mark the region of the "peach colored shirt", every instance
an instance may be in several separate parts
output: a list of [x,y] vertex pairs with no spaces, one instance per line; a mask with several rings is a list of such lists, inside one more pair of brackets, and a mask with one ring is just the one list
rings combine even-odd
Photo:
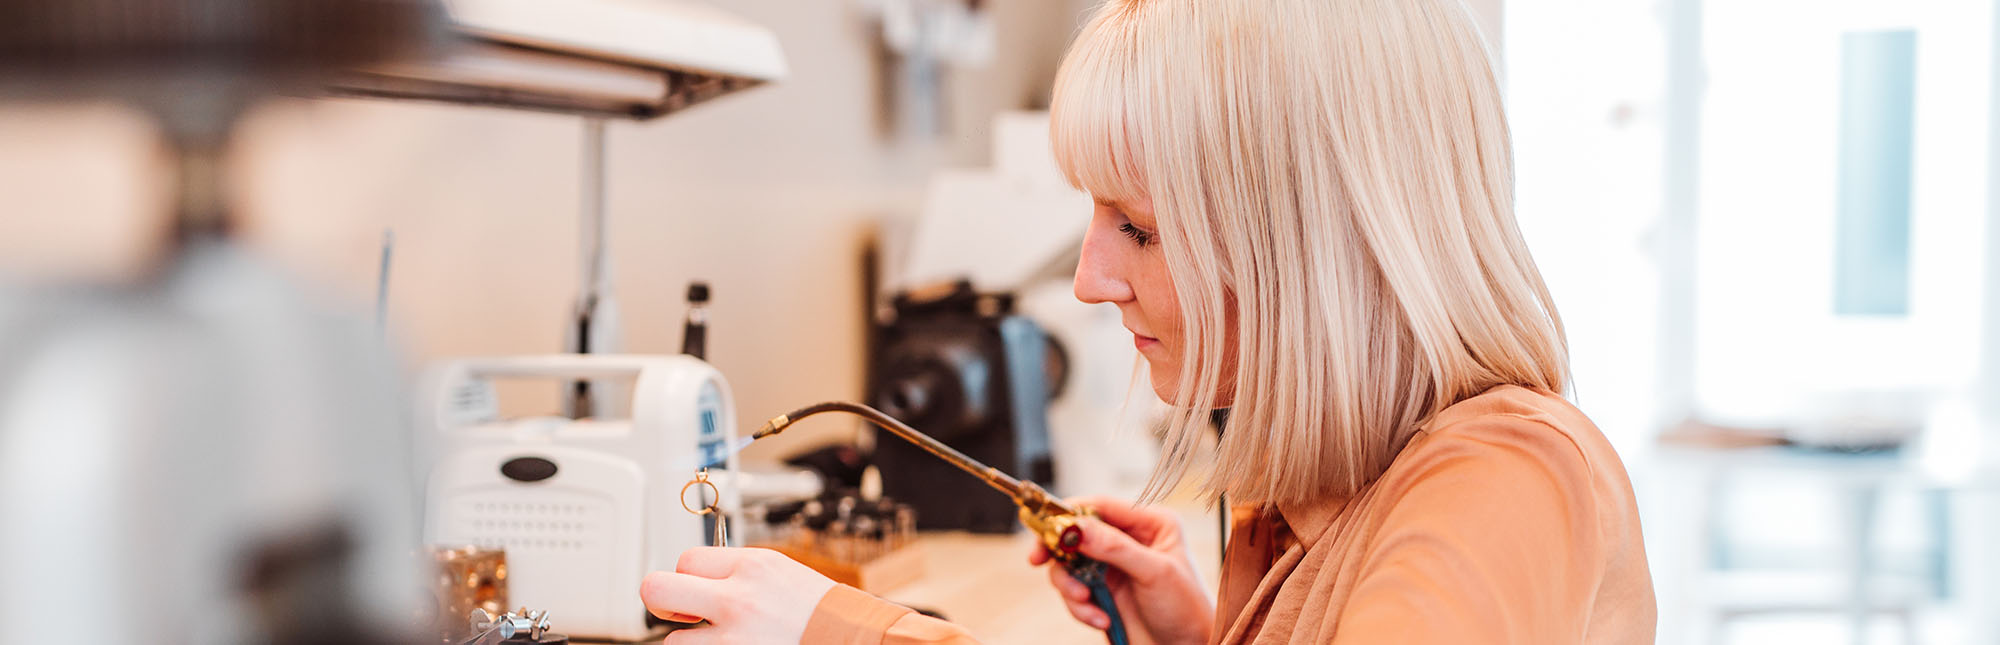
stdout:
[[[1434,643],[1599,644],[1652,643],[1657,619],[1634,496],[1624,466],[1602,433],[1579,411],[1554,393],[1503,385],[1449,407],[1421,428],[1382,476],[1353,497],[1300,506],[1238,506],[1221,576],[1212,643]],[[823,597],[805,631],[804,643],[902,644],[974,642],[961,628],[838,585]]]

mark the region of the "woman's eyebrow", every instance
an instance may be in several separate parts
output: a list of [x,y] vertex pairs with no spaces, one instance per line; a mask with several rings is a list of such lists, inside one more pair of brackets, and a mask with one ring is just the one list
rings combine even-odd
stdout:
[[1116,209],[1119,207],[1117,201],[1109,198],[1093,198],[1093,201],[1098,205]]

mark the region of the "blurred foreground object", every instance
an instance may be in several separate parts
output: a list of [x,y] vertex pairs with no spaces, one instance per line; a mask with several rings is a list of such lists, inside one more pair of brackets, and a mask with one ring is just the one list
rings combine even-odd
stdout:
[[[301,295],[297,286],[251,256],[216,239],[186,245],[167,274],[144,286],[89,291],[29,286],[0,290],[0,470],[0,514],[10,526],[0,536],[0,620],[28,642],[211,642],[311,643],[401,638],[416,602],[414,497],[402,418],[397,414],[396,371],[367,317],[327,309]],[[354,636],[362,625],[382,630]]]
[[171,237],[161,241],[149,275],[128,285],[21,284],[0,289],[0,516],[11,527],[0,534],[0,621],[25,642],[310,643],[408,641],[416,599],[414,499],[394,366],[368,319],[313,300],[300,285],[234,244],[223,158],[232,126],[249,105],[275,94],[310,94],[342,69],[424,54],[434,47],[442,22],[437,6],[415,0],[13,0],[0,6],[0,100],[118,102],[137,107],[157,120],[178,174]]

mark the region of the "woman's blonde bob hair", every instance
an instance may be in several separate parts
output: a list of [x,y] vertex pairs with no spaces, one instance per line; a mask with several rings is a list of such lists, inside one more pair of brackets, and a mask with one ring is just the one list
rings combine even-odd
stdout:
[[1183,362],[1164,459],[1146,495],[1151,498],[1186,474],[1212,407],[1232,408],[1207,489],[1243,501],[1298,503],[1356,493],[1383,472],[1422,422],[1442,409],[1500,384],[1517,384],[1562,393],[1568,381],[1567,348],[1558,314],[1514,220],[1510,138],[1489,53],[1461,0],[1110,0],[1097,10],[1071,47],[1054,82],[1051,134],[1054,154],[1071,183],[1099,198],[1127,202],[1150,196],[1181,314]]

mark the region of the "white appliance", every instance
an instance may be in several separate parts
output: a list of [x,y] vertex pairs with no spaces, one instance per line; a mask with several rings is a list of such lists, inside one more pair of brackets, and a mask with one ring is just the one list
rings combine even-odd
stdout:
[[[645,572],[673,569],[682,551],[710,543],[714,520],[683,510],[681,491],[703,464],[735,470],[735,417],[727,382],[712,366],[689,356],[563,355],[454,359],[435,366],[424,377],[418,411],[419,453],[428,465],[425,534],[429,544],[494,546],[506,550],[510,604],[548,611],[559,630],[576,638],[640,640],[658,623],[647,615],[636,591]],[[627,381],[632,392],[630,413],[623,418],[501,417],[495,392],[495,380],[546,380],[564,382],[586,379]],[[740,509],[735,490],[717,477],[725,511]],[[700,509],[697,491],[689,491],[688,503]]]

